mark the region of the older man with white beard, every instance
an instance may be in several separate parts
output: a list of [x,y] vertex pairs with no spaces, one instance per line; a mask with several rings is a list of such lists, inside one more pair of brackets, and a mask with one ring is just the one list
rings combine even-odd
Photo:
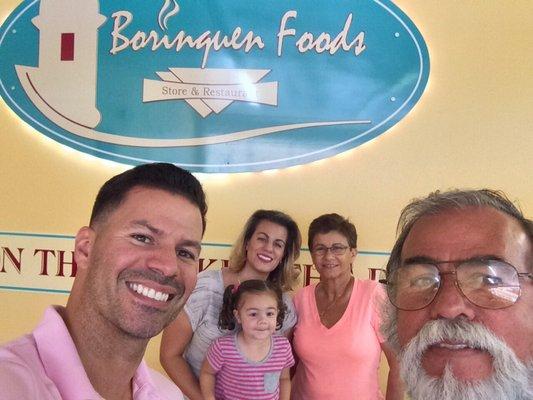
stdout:
[[533,302],[533,222],[525,217],[501,192],[486,190],[455,190],[442,193],[436,192],[423,199],[415,200],[403,210],[398,225],[399,234],[387,266],[387,290],[390,301],[384,321],[383,330],[389,342],[399,350],[401,375],[413,400],[533,400],[533,319],[531,314]]

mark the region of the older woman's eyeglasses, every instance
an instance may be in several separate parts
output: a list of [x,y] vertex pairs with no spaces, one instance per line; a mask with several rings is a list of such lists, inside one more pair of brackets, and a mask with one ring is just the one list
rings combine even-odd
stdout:
[[344,245],[339,244],[335,244],[330,247],[322,246],[324,245],[319,245],[313,248],[312,253],[318,256],[322,257],[326,255],[329,249],[334,256],[340,256],[344,255],[349,247]]
[[[533,279],[533,274],[528,272],[518,273],[515,267],[503,261],[488,259],[470,259],[472,260],[428,262],[410,262],[402,265],[391,273],[386,279],[379,282],[386,283],[388,296],[393,305],[399,309],[410,311],[418,310],[427,307],[436,297],[442,285],[442,275],[455,275],[455,285],[461,294],[472,303],[477,306],[488,309],[499,309],[508,307],[517,302],[521,295],[520,278],[526,278]],[[439,271],[438,264],[454,264],[454,271],[444,273]]]

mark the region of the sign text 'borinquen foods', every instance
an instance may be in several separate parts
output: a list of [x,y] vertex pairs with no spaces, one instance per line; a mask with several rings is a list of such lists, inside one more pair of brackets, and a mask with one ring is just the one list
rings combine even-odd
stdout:
[[411,20],[390,1],[276,1],[264,3],[251,1],[107,0],[25,0],[18,6],[0,27],[0,95],[19,116],[38,131],[63,144],[95,156],[128,164],[158,161],[171,162],[197,172],[238,172],[281,168],[325,158],[355,147],[385,132],[412,109],[424,91],[429,75],[429,55],[422,36]]

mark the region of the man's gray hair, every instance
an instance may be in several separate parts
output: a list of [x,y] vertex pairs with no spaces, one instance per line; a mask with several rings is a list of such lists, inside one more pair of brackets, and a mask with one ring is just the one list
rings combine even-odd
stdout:
[[526,218],[518,207],[509,200],[505,194],[501,191],[487,189],[471,190],[460,190],[456,189],[444,192],[436,191],[424,198],[416,199],[406,206],[401,212],[397,227],[397,239],[391,253],[387,266],[387,276],[399,266],[400,262],[403,245],[414,224],[422,217],[430,215],[436,215],[449,210],[461,210],[473,207],[491,207],[512,217],[521,225],[528,236],[533,246],[533,221]]

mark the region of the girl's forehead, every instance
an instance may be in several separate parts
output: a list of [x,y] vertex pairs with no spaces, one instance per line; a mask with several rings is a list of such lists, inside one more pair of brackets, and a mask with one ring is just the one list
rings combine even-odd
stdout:
[[258,306],[264,307],[277,306],[277,298],[275,293],[271,291],[263,291],[259,292],[246,292],[242,294],[239,300],[239,306],[244,306],[248,308],[254,308],[255,306],[260,307]]

